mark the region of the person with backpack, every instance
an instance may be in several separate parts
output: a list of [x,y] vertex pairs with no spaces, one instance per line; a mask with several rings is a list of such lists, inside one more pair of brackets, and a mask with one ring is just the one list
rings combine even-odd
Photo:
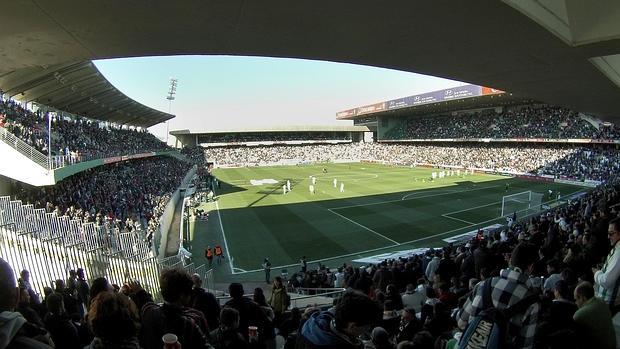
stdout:
[[537,250],[535,246],[529,243],[519,243],[512,252],[509,268],[501,270],[499,277],[490,278],[478,284],[465,304],[458,318],[458,325],[464,332],[456,348],[465,348],[470,345],[482,348],[533,348],[540,307],[539,300],[536,292],[527,286],[528,273],[536,262]]

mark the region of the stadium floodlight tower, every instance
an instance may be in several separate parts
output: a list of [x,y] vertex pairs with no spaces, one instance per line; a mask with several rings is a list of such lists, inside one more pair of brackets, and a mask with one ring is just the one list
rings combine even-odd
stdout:
[[[169,83],[169,87],[168,94],[166,98],[169,102],[169,114],[171,114],[171,111],[172,101],[175,100],[176,91],[178,84],[178,79],[171,77]],[[166,123],[167,128],[166,131],[166,144],[168,143],[169,131],[169,120],[167,120]]]

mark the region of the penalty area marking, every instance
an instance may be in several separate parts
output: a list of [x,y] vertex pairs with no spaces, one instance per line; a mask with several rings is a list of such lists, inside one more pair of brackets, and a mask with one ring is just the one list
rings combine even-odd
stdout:
[[446,214],[442,214],[441,216],[445,218],[447,218],[462,222],[472,225],[474,225],[478,223],[473,223],[469,221],[461,219],[454,217],[452,217]]
[[394,247],[400,244],[398,242],[383,235],[370,228],[367,227],[345,216],[333,211],[329,208],[328,211],[362,228],[374,234],[394,243]]
[[355,207],[360,207],[376,205],[403,201],[408,200],[412,200],[424,198],[440,196],[453,194],[483,190],[499,187],[499,184],[494,186],[483,187],[472,189],[468,189],[459,191],[457,190],[455,191],[445,192],[446,189],[442,189],[440,193],[418,196],[411,198],[406,198],[416,193],[405,195],[402,199],[392,200],[383,201],[371,203],[354,205],[343,206],[331,208],[328,210],[336,210]]
[[[329,261],[342,258],[361,255],[373,252],[386,250],[388,249],[411,244],[450,234],[479,225],[481,225],[496,221],[503,217],[497,217],[481,222],[454,229],[448,231],[427,236],[409,241],[403,242],[396,245],[390,245],[362,251],[357,251],[352,253],[308,261],[309,264]],[[291,264],[273,267],[270,269],[275,270],[299,266],[299,263]],[[232,271],[232,275],[261,272],[264,269],[256,269],[252,270],[248,270],[243,272],[236,272]],[[584,191],[582,188],[567,195],[568,196]]]

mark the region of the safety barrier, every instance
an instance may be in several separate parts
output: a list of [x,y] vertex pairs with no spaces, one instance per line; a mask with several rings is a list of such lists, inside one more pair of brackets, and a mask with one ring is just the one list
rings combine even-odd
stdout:
[[24,269],[31,271],[31,282],[34,288],[42,294],[43,289],[57,279],[66,279],[70,270],[84,269],[87,278],[91,280],[97,277],[105,277],[112,283],[121,285],[130,280],[139,280],[145,289],[155,295],[158,300],[159,288],[158,276],[161,268],[152,254],[151,249],[144,240],[144,233],[140,231],[121,233],[104,225],[98,226],[93,223],[82,224],[79,220],[72,220],[67,216],[59,217],[52,213],[46,213],[44,209],[34,209],[33,205],[24,205],[19,201],[12,201],[7,197],[0,197],[0,256],[8,261],[16,273]]
[[6,129],[0,126],[0,138],[3,142],[17,150],[17,151],[42,167],[46,169],[50,169],[50,166],[47,155],[43,154],[16,136],[11,133]]

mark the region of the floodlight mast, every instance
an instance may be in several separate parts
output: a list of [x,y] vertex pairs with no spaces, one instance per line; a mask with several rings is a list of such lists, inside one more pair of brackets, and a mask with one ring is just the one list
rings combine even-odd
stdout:
[[[178,79],[171,77],[169,82],[169,86],[168,95],[166,98],[169,102],[169,114],[171,114],[171,111],[172,101],[175,100],[176,91],[178,84]],[[168,144],[169,130],[169,120],[167,120],[166,123],[167,128],[166,131],[166,144]]]

